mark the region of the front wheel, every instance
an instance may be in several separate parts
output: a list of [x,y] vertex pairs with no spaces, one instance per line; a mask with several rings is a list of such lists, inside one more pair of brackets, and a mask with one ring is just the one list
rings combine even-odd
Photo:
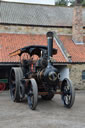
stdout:
[[28,104],[30,108],[30,109],[35,110],[37,105],[38,99],[38,89],[37,84],[35,80],[36,79],[31,78],[33,79],[30,79],[28,87],[28,91],[27,96]]
[[73,106],[75,99],[75,91],[71,81],[70,80],[66,78],[66,79],[63,80],[61,88],[62,96],[61,96],[64,103],[65,107],[70,108]]

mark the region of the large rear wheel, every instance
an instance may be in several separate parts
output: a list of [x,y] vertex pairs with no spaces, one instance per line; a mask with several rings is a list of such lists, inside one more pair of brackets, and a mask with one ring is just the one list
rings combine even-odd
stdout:
[[35,80],[36,79],[31,78],[29,82],[28,89],[27,98],[29,107],[31,107],[29,108],[33,110],[36,109],[37,104],[38,100],[38,89],[37,84]]
[[23,79],[23,74],[21,68],[17,67],[18,68],[12,68],[10,74],[9,82],[10,86],[10,91],[11,97],[14,102],[18,102],[22,100],[23,99],[25,95],[25,91],[24,86],[21,82],[22,77]]

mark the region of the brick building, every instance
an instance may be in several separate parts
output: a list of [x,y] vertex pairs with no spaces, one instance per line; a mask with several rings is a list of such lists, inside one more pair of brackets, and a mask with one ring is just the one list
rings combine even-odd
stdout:
[[70,66],[71,63],[70,73],[69,71],[69,73],[70,77],[74,84],[76,88],[81,89],[85,89],[85,43],[84,45],[85,39],[84,35],[85,33],[85,9],[80,6],[73,8],[63,7],[49,6],[39,5],[23,4],[17,3],[1,2],[0,5],[0,13],[1,11],[0,20],[0,72],[1,70],[0,76],[1,78],[8,77],[9,71],[12,66],[19,65],[19,58],[15,57],[11,58],[8,56],[10,52],[27,45],[34,44],[43,44],[47,45],[46,43],[47,41],[45,35],[48,31],[53,31],[55,32],[54,39],[54,45],[58,50],[58,52],[56,56],[53,57],[56,59],[56,65],[62,65],[61,68],[64,67]]

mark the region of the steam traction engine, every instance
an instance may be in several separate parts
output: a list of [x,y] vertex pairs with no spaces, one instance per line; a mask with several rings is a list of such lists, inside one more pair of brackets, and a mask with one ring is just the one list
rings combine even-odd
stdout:
[[[73,86],[71,82],[68,78],[66,78],[61,81],[60,80],[60,73],[58,69],[53,66],[54,64],[54,62],[52,56],[56,54],[57,54],[57,49],[54,49],[53,46],[53,34],[52,32],[48,32],[47,35],[48,42],[48,46],[44,46],[34,45],[25,47],[17,50],[17,51],[10,53],[10,57],[11,56],[19,55],[21,58],[21,54],[26,53],[30,55],[30,59],[26,60],[27,59],[23,59],[21,62],[20,67],[14,67],[11,69],[10,76],[9,85],[10,83],[10,91],[11,97],[14,102],[18,102],[22,101],[26,94],[27,96],[28,104],[29,106],[32,110],[36,108],[38,100],[38,95],[42,95],[40,96],[45,100],[51,100],[54,96],[56,94],[60,94],[64,104],[66,108],[71,108],[74,102],[75,98],[75,94]],[[36,55],[40,58],[36,61],[32,59],[32,55],[33,56]]]

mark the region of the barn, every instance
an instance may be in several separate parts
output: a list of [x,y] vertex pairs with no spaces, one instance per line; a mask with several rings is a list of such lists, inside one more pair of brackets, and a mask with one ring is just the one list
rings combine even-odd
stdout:
[[9,76],[11,67],[15,66],[19,66],[20,62],[19,58],[17,57],[12,57],[14,58],[9,57],[9,53],[19,48],[29,45],[34,44],[32,45],[42,44],[47,45],[46,33],[49,31],[53,31],[54,33],[54,47],[58,49],[58,52],[56,56],[54,56],[54,57],[56,61],[55,65],[61,67],[62,72],[64,72],[64,75],[68,76],[69,75],[71,80],[73,81],[74,86],[78,89],[85,89],[85,14],[85,9],[81,6],[69,7],[60,7],[54,6],[40,5],[21,3],[1,2],[0,5],[0,11],[1,15],[0,22],[0,82],[8,83]]

